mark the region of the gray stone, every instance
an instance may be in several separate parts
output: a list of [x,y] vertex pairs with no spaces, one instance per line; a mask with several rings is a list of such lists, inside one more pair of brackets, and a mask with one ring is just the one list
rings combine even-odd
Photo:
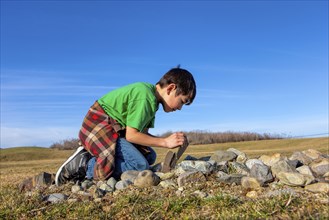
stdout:
[[246,175],[240,174],[231,174],[229,175],[221,171],[218,171],[216,175],[217,176],[217,180],[220,182],[222,182],[228,184],[232,184],[234,183],[238,185],[241,185],[241,182],[242,178]]
[[73,193],[77,193],[81,190],[83,189],[78,185],[73,185],[71,188],[71,192]]
[[176,174],[173,172],[164,173],[160,172],[156,172],[155,175],[160,176],[158,177],[162,180],[166,180],[171,178]]
[[242,155],[245,157],[246,157],[246,154],[245,153],[238,150],[234,148],[230,148],[226,150],[232,152],[233,152],[233,153],[237,155],[237,156]]
[[243,155],[238,155],[236,159],[236,162],[243,163],[244,163],[248,160],[247,156]]
[[258,159],[248,159],[245,163],[246,167],[247,166],[250,170],[254,164],[266,165],[260,160]]
[[287,160],[279,160],[279,161],[273,164],[271,168],[272,173],[275,177],[279,172],[296,172],[296,169],[289,164]]
[[121,180],[117,182],[115,186],[115,189],[122,190],[128,187],[128,186],[133,184],[134,183],[129,180]]
[[100,187],[99,185],[99,189],[107,193],[108,192],[113,192],[114,190],[114,188],[113,188],[107,184],[105,183],[103,183]]
[[273,175],[272,175],[271,171],[268,166],[259,164],[254,164],[251,169],[250,172],[250,176],[256,178],[260,183],[262,185],[266,183],[272,182],[274,179]]
[[160,178],[156,175],[150,170],[145,170],[140,172],[134,181],[134,185],[140,187],[146,187],[155,186],[159,184],[160,182]]
[[158,184],[164,188],[175,188],[177,187],[176,183],[172,180],[167,180],[169,179],[162,181]]
[[309,165],[311,169],[315,174],[316,176],[320,177],[324,175],[328,172],[329,168],[329,159],[325,158],[321,158],[323,159],[319,159],[315,161],[314,161]]
[[310,166],[304,165],[295,169],[299,172],[299,173],[307,175],[312,176],[314,177],[312,172],[310,168],[308,167]]
[[106,184],[112,188],[113,189],[115,189],[115,184],[116,186],[117,181],[114,177],[110,177],[107,181]]
[[192,193],[191,194],[191,195],[201,198],[201,199],[209,197],[207,196],[209,195],[205,192],[199,191],[201,190],[197,190]]
[[320,152],[314,149],[310,149],[302,151],[303,155],[304,153],[305,155],[313,160],[315,160],[319,159],[324,158],[323,154]]
[[193,183],[204,182],[206,181],[206,179],[203,173],[199,171],[188,171],[190,172],[186,172],[180,175],[177,180],[179,188],[189,183]]
[[81,187],[83,190],[87,190],[88,189],[95,184],[93,182],[92,180],[85,179],[87,180],[85,180],[81,183]]
[[64,201],[69,197],[65,195],[60,193],[55,193],[53,194],[48,195],[44,197],[43,196],[43,201],[49,202],[52,203],[59,203]]
[[215,151],[214,153],[210,158],[210,160],[213,160],[217,162],[228,161],[232,161],[238,156],[234,153],[229,151],[225,151],[219,150],[220,151]]
[[308,185],[314,181],[314,178],[310,176],[301,174],[297,172],[280,172],[277,174],[277,178],[281,181],[280,182],[286,185],[293,186],[303,186]]
[[213,167],[211,163],[204,161],[190,161],[186,160],[188,161],[183,161],[177,165],[181,167],[186,171],[199,171],[203,173],[204,174],[208,174],[212,172],[213,171]]

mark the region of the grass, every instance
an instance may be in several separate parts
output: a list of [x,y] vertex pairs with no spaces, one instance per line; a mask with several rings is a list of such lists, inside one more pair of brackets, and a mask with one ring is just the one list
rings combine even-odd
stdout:
[[[41,197],[48,194],[58,192],[69,192],[70,186],[66,189],[58,188],[40,188],[28,196],[24,193],[19,192],[17,186],[23,179],[37,174],[43,171],[51,173],[55,173],[59,166],[71,155],[73,151],[61,151],[44,148],[24,148],[2,149],[0,153],[1,157],[0,166],[0,219],[328,219],[329,215],[328,202],[328,195],[310,193],[300,188],[293,188],[297,195],[283,194],[273,197],[260,197],[256,200],[245,197],[246,192],[239,186],[226,185],[209,179],[206,183],[194,184],[185,188],[183,197],[176,195],[176,190],[154,187],[142,189],[131,187],[127,190],[110,193],[103,197],[102,202],[95,202],[85,198],[79,198],[78,202],[69,203],[49,204],[42,202]],[[300,151],[312,148],[328,154],[328,138],[315,138],[313,139],[290,139],[244,142],[204,145],[193,145],[188,148],[185,155],[189,154],[196,157],[209,156],[216,150],[224,150],[232,147],[244,152],[251,158],[266,154],[281,153],[288,156],[295,151]],[[193,192],[199,190],[214,196],[204,199],[193,196]],[[162,160],[167,151],[163,149],[156,149],[158,154],[158,162]],[[263,187],[261,194],[271,190],[270,187]]]

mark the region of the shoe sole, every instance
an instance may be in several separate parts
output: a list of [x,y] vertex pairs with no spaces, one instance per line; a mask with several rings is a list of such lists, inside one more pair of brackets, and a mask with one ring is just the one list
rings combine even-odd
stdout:
[[63,169],[65,165],[66,165],[79,153],[83,150],[84,150],[84,147],[79,146],[81,147],[77,148],[77,149],[74,154],[67,159],[58,170],[55,177],[55,185],[58,186],[59,186],[59,182],[58,180],[59,176]]

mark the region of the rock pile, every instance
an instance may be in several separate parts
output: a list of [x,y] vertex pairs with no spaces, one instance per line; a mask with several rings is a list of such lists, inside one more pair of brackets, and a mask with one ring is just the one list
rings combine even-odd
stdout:
[[[249,158],[245,153],[233,148],[226,150],[217,151],[209,157],[197,158],[188,156],[169,172],[165,173],[161,173],[161,164],[153,165],[152,170],[136,171],[127,171],[122,174],[119,181],[112,178],[105,182],[101,181],[97,182],[93,182],[89,180],[76,184],[71,187],[71,193],[85,196],[96,201],[101,199],[105,194],[117,191],[128,190],[132,187],[144,188],[147,187],[160,187],[175,190],[177,195],[181,195],[185,188],[195,184],[214,180],[222,183],[236,186],[240,185],[247,192],[246,197],[255,198],[259,195],[256,193],[264,188],[269,188],[273,184],[285,185],[291,187],[295,187],[315,193],[324,193],[329,194],[329,155],[312,149],[299,152],[294,152],[290,157],[286,157],[280,154],[267,155],[263,155],[258,158]],[[56,195],[57,196],[47,195],[44,200],[51,198],[50,202],[54,202],[54,198],[60,198],[64,200],[69,197]],[[193,193],[203,198],[212,195],[207,195],[198,190]],[[269,196],[276,192],[268,192]]]

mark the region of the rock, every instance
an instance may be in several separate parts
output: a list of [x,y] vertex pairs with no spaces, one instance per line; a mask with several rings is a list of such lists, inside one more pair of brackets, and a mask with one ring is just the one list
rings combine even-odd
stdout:
[[140,187],[146,187],[155,186],[159,184],[160,182],[160,178],[151,171],[149,170],[144,170],[139,173],[134,182],[134,185]]
[[217,180],[220,182],[222,182],[228,184],[232,184],[234,183],[238,185],[241,185],[241,182],[242,178],[246,175],[240,174],[231,174],[229,175],[221,171],[218,171],[216,175],[217,176]]
[[313,182],[314,180],[315,179],[311,176],[301,174],[297,172],[279,172],[277,175],[277,177],[283,184],[291,186],[304,186],[309,184]]
[[214,153],[210,158],[210,160],[213,160],[217,162],[228,161],[232,161],[238,156],[234,153],[229,151],[225,151],[219,150],[220,151],[215,151]]
[[180,167],[181,167],[186,171],[199,171],[203,173],[204,174],[209,174],[213,171],[213,167],[211,163],[204,161],[192,161],[186,160],[188,161],[183,161],[177,165]]
[[134,183],[129,180],[121,180],[117,182],[115,186],[115,189],[122,190],[128,187],[128,186],[133,184]]
[[304,154],[304,153],[297,151],[298,152],[294,152],[289,159],[290,160],[297,160],[301,162],[302,164],[307,165],[312,162],[312,158],[309,157]]
[[113,192],[114,190],[114,188],[113,188],[107,184],[105,183],[104,183],[100,185],[99,188],[101,190],[105,192],[105,193],[109,192]]
[[321,158],[323,159],[319,159],[314,161],[309,165],[311,169],[315,174],[316,176],[320,176],[319,177],[324,175],[328,172],[329,168],[329,159],[325,158]]
[[271,170],[273,175],[275,176],[280,172],[296,172],[296,169],[289,164],[287,160],[279,160],[279,161],[273,164],[272,163]]
[[81,190],[82,190],[81,186],[77,185],[73,185],[71,188],[71,192],[73,193],[77,193]]
[[155,175],[160,176],[158,177],[162,180],[166,180],[171,178],[176,174],[173,172],[164,173],[160,172],[156,172]]
[[248,176],[250,171],[246,165],[236,162],[229,162],[228,168],[229,172],[229,174],[242,174]]
[[95,184],[94,183],[92,180],[87,179],[85,180],[81,183],[81,187],[83,190],[87,190],[88,189]]
[[266,183],[272,182],[274,179],[274,178],[271,171],[268,166],[259,164],[254,164],[251,169],[250,172],[250,176],[256,178],[259,182],[262,185]]
[[312,192],[317,193],[327,193],[328,195],[329,191],[329,183],[316,183],[312,184],[305,186],[305,189]]
[[248,190],[259,190],[261,187],[261,185],[256,178],[250,177],[245,177],[247,176],[243,177],[242,176],[241,183],[242,187]]
[[277,153],[275,154],[274,154],[270,156],[266,155],[263,155],[257,159],[261,160],[265,165],[266,165],[270,167],[273,167],[271,166],[284,158],[280,155],[282,154]]
[[241,155],[243,155],[246,159],[247,155],[245,153],[238,150],[234,148],[231,148],[227,149],[227,151],[232,152],[238,156]]
[[287,161],[290,165],[291,167],[296,168],[297,168],[303,165],[303,163],[302,163],[298,160],[287,160]]
[[190,172],[186,172],[180,175],[177,180],[179,188],[180,187],[181,187],[187,184],[187,183],[191,183],[204,182],[206,181],[206,179],[203,173],[199,171],[188,171]]
[[312,176],[314,177],[312,172],[310,168],[308,167],[310,166],[304,165],[303,166],[296,168],[297,172],[301,173],[302,174]]
[[265,165],[261,160],[257,159],[248,159],[245,163],[246,167],[247,166],[250,170],[254,164],[259,164],[263,166]]
[[115,184],[116,186],[117,181],[114,177],[110,177],[107,181],[106,184],[112,188],[113,189],[115,189]]
[[244,163],[249,159],[244,155],[238,155],[236,159],[236,162],[243,163]]
[[312,149],[310,149],[302,151],[302,153],[313,160],[315,160],[323,158],[323,154],[320,152],[316,150]]
[[249,191],[246,195],[246,197],[253,199],[259,198],[258,197],[258,193],[255,191]]
[[227,161],[224,161],[220,162],[216,162],[216,164],[214,166],[214,171],[221,171],[227,173],[228,173],[228,163]]
[[294,189],[290,188],[286,188],[284,189],[280,189],[267,192],[264,196],[265,197],[275,197],[289,194],[295,196],[297,195],[296,191]]
[[43,201],[44,201],[52,203],[57,203],[65,201],[65,200],[69,197],[65,195],[60,193],[55,193],[53,194],[48,195],[44,197],[43,196]]
[[134,182],[136,178],[141,171],[131,170],[127,170],[129,171],[126,171],[122,173],[120,178],[122,179],[120,180],[129,180],[130,182]]
[[176,188],[176,183],[172,180],[166,180],[162,181],[158,184],[164,188]]

